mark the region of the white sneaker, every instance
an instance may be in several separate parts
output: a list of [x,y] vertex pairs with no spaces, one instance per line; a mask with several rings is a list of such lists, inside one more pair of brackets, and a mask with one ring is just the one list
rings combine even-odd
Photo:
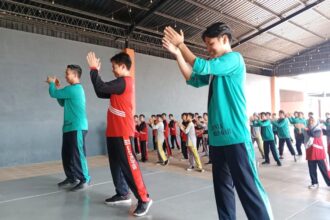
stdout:
[[316,189],[320,186],[317,184],[312,184],[307,187],[310,189]]
[[194,168],[194,166],[190,166],[185,170],[190,171],[192,171]]

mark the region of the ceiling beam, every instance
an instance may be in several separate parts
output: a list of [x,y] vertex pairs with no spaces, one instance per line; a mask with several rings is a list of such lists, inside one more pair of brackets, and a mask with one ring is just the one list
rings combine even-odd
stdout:
[[[316,9],[317,8],[313,8],[314,11],[326,19],[330,21],[330,17],[329,17]],[[306,3],[301,1],[302,0],[294,0],[297,2],[302,5],[306,6]]]
[[[282,16],[293,9],[290,9],[283,13],[282,15],[280,14],[275,13],[275,12],[268,8],[255,1],[251,1],[251,3],[260,8],[275,16],[279,19],[282,19],[286,17]],[[299,28],[304,30],[304,31],[308,32],[313,35],[318,37],[324,40],[325,38],[325,37],[318,34],[306,28],[305,28],[298,24],[290,20],[288,20],[288,22]]]
[[169,1],[167,0],[163,0],[153,5],[152,6],[143,17],[133,22],[129,28],[128,32],[128,36],[127,37],[129,38],[131,34],[132,34],[136,27],[137,26],[138,26],[145,21],[154,13],[162,6]]
[[[200,25],[195,24],[188,21],[186,21],[182,19],[171,16],[157,11],[153,13],[154,14],[180,23],[197,28],[198,29],[204,30],[206,28]],[[114,0],[117,2],[128,5],[129,6],[142,10],[147,11],[149,10],[149,8],[141,6],[137,4],[124,0]]]
[[[111,22],[109,23],[119,24],[125,26],[129,26],[130,24],[131,23],[124,22],[104,16],[102,16],[84,11],[69,7],[58,4],[52,4],[51,2],[47,2],[42,0],[28,0],[31,2],[38,3],[38,4],[47,6],[58,9],[65,10],[69,12],[72,12],[87,16],[104,21]],[[17,3],[16,1],[6,0],[8,2],[13,2]],[[41,10],[44,8],[40,8]]]
[[282,51],[276,49],[270,48],[269,47],[254,43],[250,42],[247,42],[247,44],[249,44],[253,46],[258,47],[263,49],[272,51],[286,56],[292,56],[296,54],[292,54],[286,53]]
[[[276,22],[266,27],[251,35],[245,38],[234,44],[233,45],[232,47],[234,48],[241,44],[246,42],[265,32],[266,32],[275,27],[302,13],[314,7],[324,1],[325,0],[319,0],[315,2],[310,4],[299,10],[291,14],[284,18],[283,18]],[[304,47],[306,46],[302,45],[300,45]],[[291,42],[293,42],[292,40]]]
[[236,23],[238,23],[244,26],[254,30],[258,30],[258,28],[249,23],[246,22],[239,19],[223,13],[224,12],[215,9],[211,7],[201,3],[195,2],[197,1],[189,0],[183,0],[191,4],[208,11],[218,15],[220,14],[221,16],[226,18]]

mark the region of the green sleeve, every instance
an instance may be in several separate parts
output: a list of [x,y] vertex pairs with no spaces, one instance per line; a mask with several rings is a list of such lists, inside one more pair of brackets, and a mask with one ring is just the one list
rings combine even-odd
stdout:
[[186,81],[187,84],[197,88],[200,87],[205,86],[209,84],[209,80],[210,76],[209,75],[205,75],[201,76],[202,75],[197,75],[193,72],[190,79]]
[[265,127],[271,125],[271,124],[270,120],[263,121],[259,120],[258,121],[254,121],[253,123],[253,127]]
[[291,124],[296,124],[297,122],[295,118],[291,117],[288,118],[288,119]]
[[265,127],[271,125],[271,121],[269,120],[265,120],[267,121],[260,121],[261,127]]
[[286,124],[287,120],[285,118],[283,121],[282,119],[279,123],[278,119],[277,121],[273,121],[273,123],[272,124],[277,127],[280,128],[280,127],[284,127]]
[[256,120],[252,122],[252,126],[255,127],[261,127],[261,121],[260,120]]
[[242,61],[241,55],[235,52],[231,52],[216,58],[208,60],[197,57],[194,62],[193,69],[193,75],[205,75],[226,76],[234,74],[239,72],[235,71],[240,65]]
[[276,127],[280,127],[278,121],[272,121],[272,125]]
[[56,89],[55,84],[56,83],[51,82],[49,85],[49,93],[52,98],[62,99],[66,99],[71,98],[72,94],[70,89],[67,87],[66,87],[62,89]]
[[59,104],[59,105],[63,107],[64,105],[65,100],[63,99],[57,99],[57,101]]
[[321,123],[328,127],[329,125],[330,127],[330,123],[328,122],[323,122]]

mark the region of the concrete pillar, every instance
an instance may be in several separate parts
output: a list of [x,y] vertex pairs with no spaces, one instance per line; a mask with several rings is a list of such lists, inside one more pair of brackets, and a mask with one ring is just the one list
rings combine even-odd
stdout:
[[280,95],[279,88],[277,84],[277,77],[273,76],[271,78],[271,110],[272,113],[278,113],[278,112],[280,109]]

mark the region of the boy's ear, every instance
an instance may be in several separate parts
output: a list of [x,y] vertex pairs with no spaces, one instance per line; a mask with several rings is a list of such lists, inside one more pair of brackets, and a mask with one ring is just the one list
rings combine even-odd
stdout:
[[229,39],[227,35],[223,35],[223,43],[225,44],[229,43],[230,45],[230,43]]

